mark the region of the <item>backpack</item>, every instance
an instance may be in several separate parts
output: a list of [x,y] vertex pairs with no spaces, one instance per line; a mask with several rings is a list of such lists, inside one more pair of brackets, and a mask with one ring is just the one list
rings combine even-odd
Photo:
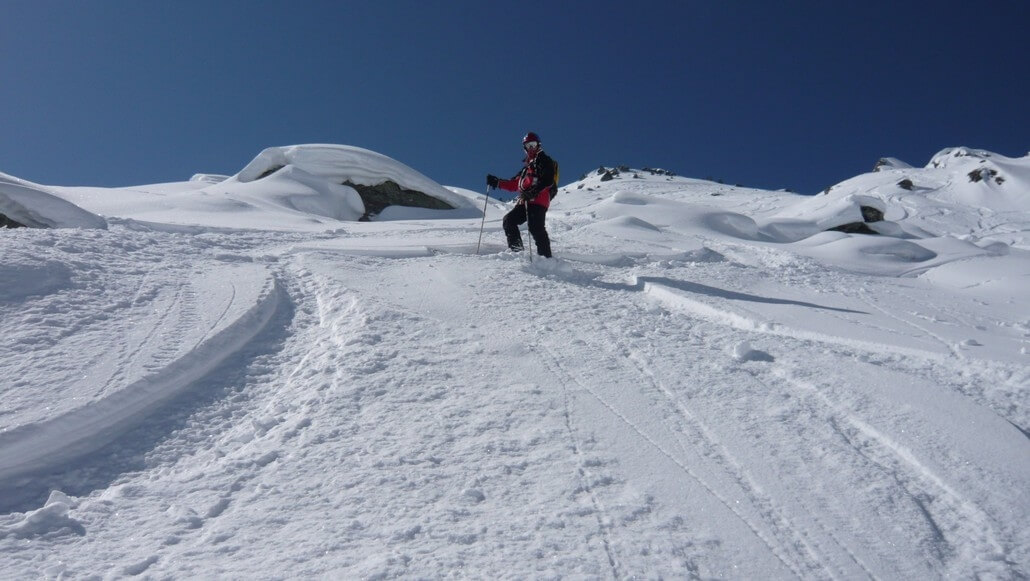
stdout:
[[550,196],[551,201],[556,197],[558,193],[559,181],[559,165],[557,161],[552,158],[553,167],[554,171],[554,180],[553,185],[551,189]]

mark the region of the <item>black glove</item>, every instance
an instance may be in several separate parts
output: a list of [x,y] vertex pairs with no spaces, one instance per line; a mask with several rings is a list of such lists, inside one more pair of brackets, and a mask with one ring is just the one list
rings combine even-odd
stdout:
[[486,180],[489,188],[494,189],[498,187],[499,179],[495,176],[491,174],[488,174]]

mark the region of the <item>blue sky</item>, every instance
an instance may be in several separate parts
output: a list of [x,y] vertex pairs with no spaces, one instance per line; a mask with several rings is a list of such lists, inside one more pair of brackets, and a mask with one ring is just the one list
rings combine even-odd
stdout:
[[46,184],[115,186],[186,180],[196,172],[234,174],[265,147],[301,143],[340,143],[370,148],[402,161],[443,184],[483,190],[485,173],[514,174],[521,162],[520,138],[529,129],[540,134],[548,151],[561,162],[564,183],[603,164],[663,167],[686,176],[811,193],[870,169],[880,156],[894,156],[919,166],[944,147],[967,145],[1019,157],[1030,151],[1029,2],[803,1],[534,2],[319,1],[141,0],[7,0],[0,5],[0,171]]

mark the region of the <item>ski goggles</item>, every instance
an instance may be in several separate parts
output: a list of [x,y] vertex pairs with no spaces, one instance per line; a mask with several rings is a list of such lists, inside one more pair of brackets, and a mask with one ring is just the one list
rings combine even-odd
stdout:
[[537,149],[539,146],[539,142],[535,141],[530,141],[525,143],[524,144],[524,149],[528,150],[531,149]]

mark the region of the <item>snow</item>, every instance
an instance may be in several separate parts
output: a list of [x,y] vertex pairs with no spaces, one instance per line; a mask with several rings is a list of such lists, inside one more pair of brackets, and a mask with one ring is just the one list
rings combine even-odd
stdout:
[[106,228],[107,224],[104,219],[81,208],[56,195],[47,188],[0,172],[0,213],[25,226],[36,227],[80,228]]
[[[123,221],[128,220],[148,228],[159,226],[164,229],[195,232],[200,229],[320,232],[344,226],[361,218],[365,210],[357,191],[343,183],[374,186],[390,179],[404,188],[416,190],[449,203],[456,209],[448,211],[434,211],[437,216],[462,217],[481,216],[472,197],[443,187],[415,170],[382,154],[351,146],[314,144],[266,148],[235,176],[196,174],[187,182],[118,188],[50,187],[54,193],[93,213]],[[396,208],[386,219],[396,215]]]
[[[347,146],[315,145],[267,149],[235,176],[196,174],[190,181],[119,188],[43,186],[0,175],[0,213],[46,227],[3,230],[0,280],[0,578],[444,578],[1022,578],[1030,574],[1030,228],[1030,157],[1012,158],[969,148],[947,148],[922,168],[892,162],[813,197],[741,188],[647,172],[625,172],[605,183],[595,174],[563,187],[547,216],[556,259],[504,252],[500,221],[509,204],[458,188],[448,188],[381,154]],[[386,180],[427,190],[457,206],[452,211],[389,207],[374,222],[357,222],[361,201],[348,185]],[[883,210],[879,236],[822,231],[861,218],[862,205]],[[1005,178],[973,181],[968,174],[984,167]]]

